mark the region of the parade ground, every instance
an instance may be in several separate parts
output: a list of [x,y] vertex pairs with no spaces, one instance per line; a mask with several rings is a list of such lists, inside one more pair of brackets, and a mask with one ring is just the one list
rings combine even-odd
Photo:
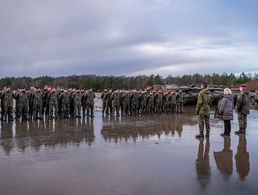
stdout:
[[[118,117],[112,118],[108,117],[102,118],[101,112],[97,110],[94,118],[23,122],[1,124],[0,133],[0,184],[1,194],[7,195],[18,194],[61,194],[154,194],[256,194],[258,188],[257,184],[258,176],[258,125],[257,121],[258,115],[258,110],[252,109],[248,119],[247,135],[237,136],[232,132],[230,137],[221,137],[223,122],[213,118],[214,108],[211,114],[211,134],[209,139],[194,139],[198,131],[198,118],[195,114],[194,107],[184,107],[184,114],[155,115]],[[232,131],[238,130],[236,114],[232,123]]]

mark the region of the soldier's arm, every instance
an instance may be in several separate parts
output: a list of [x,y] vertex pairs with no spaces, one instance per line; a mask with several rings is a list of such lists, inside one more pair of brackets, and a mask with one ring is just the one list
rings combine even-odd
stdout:
[[241,93],[239,96],[238,94],[236,105],[236,110],[239,111],[241,110],[243,100],[243,96]]
[[196,108],[196,113],[198,114],[200,110],[200,108],[203,102],[202,99],[202,94],[200,93],[199,92],[198,96]]

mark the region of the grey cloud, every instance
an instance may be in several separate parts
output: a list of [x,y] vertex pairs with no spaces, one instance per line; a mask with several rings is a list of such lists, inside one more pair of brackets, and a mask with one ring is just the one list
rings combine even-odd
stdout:
[[[22,1],[16,0],[11,1],[3,0],[0,4],[0,66],[1,70],[0,77],[28,75],[33,76],[45,75],[97,74],[133,75],[138,73],[149,74],[159,72],[166,75],[168,67],[181,67],[175,70],[175,74],[180,74],[189,71],[189,66],[194,66],[194,70],[202,72],[202,67],[209,67],[206,71],[232,71],[231,66],[236,66],[235,71],[254,69],[257,59],[256,35],[257,33],[255,16],[258,14],[254,10],[257,5],[242,7],[244,11],[237,13],[241,6],[216,0],[209,1],[175,0],[133,0],[129,1],[123,0],[77,0],[72,2],[67,0],[26,0]],[[151,51],[138,48],[146,45],[157,46],[162,51]],[[222,14],[217,12],[221,5]],[[240,55],[242,49],[244,54]]]

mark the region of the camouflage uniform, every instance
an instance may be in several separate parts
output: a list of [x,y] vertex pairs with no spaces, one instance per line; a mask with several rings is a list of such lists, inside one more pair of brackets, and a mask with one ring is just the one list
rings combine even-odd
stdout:
[[30,87],[32,88],[28,91],[29,105],[29,109],[28,114],[29,112],[29,118],[32,119],[33,113],[33,109],[34,101],[33,103],[34,99],[35,89],[34,87]]
[[245,91],[247,92],[242,92],[238,95],[236,105],[236,110],[238,114],[239,130],[241,133],[245,133],[247,125],[247,116],[250,112],[250,97],[249,92]]
[[13,120],[13,113],[12,115],[13,109],[13,93],[9,88],[8,90],[3,92],[2,94],[2,98],[1,100],[3,105],[2,114],[2,119],[3,121],[7,121],[7,116],[8,118],[8,120],[11,121]]
[[107,99],[106,95],[107,91],[105,88],[104,93],[103,91],[101,95],[102,103],[102,115],[104,115],[106,108],[106,97]]
[[74,116],[80,118],[81,118],[81,102],[82,96],[80,91],[78,90],[76,92],[75,91],[73,96],[74,102]]
[[86,97],[87,112],[87,116],[95,117],[94,116],[94,101],[95,95],[94,93],[91,89],[87,92]]
[[15,94],[16,102],[16,119],[19,120],[22,115],[22,120],[27,120],[28,118],[29,101],[29,97],[28,93],[24,90],[23,90],[21,91],[20,91]]
[[123,93],[122,96],[123,107],[122,108],[122,115],[129,115],[129,104],[130,100],[129,97],[130,99],[129,92],[128,93],[127,91]]
[[176,112],[179,113],[183,113],[183,100],[184,102],[183,97],[184,97],[182,91],[179,91],[176,95]]
[[105,110],[106,114],[107,115],[112,113],[112,100],[111,99],[112,91],[111,89],[108,93],[107,91],[105,98],[106,96],[106,112]]
[[74,89],[69,89],[69,95],[70,103],[69,101],[70,107],[70,113],[69,113],[71,118],[75,117],[74,116],[74,99],[73,95]]
[[132,92],[130,96],[130,115],[132,115],[136,116],[138,113],[137,114],[138,104],[138,94],[136,92]]
[[61,117],[64,118],[69,118],[70,110],[70,96],[67,90],[64,91],[64,92],[60,94],[60,99],[62,107]]
[[140,104],[139,105],[139,112],[142,114],[146,113],[147,109],[146,111],[147,107],[147,104],[146,106],[147,102],[147,96],[146,92],[142,92],[140,95],[139,100]]
[[[58,114],[58,95],[56,91],[54,90],[53,90],[48,94],[49,104],[49,118],[57,118]],[[55,114],[52,112],[55,111]]]
[[57,90],[58,98],[58,116],[61,116],[62,114],[62,104],[60,96],[61,96],[61,94],[65,91],[63,89],[59,89]]
[[170,111],[170,99],[171,97],[169,93],[165,93],[163,96],[163,111],[167,113]]
[[171,100],[170,101],[172,114],[173,113],[176,111],[176,94],[174,91],[171,95]]
[[42,112],[42,116],[44,116],[44,113],[47,118],[49,114],[49,101],[48,97],[49,91],[48,89],[44,89],[43,92],[43,99],[42,97],[43,101]]
[[155,97],[153,93],[154,92],[150,92],[147,96],[147,111],[149,114],[153,114],[155,110],[153,109],[155,109],[154,105],[155,99],[154,100]]
[[120,112],[119,114],[120,101],[119,103],[120,98],[120,94],[117,90],[113,92],[111,96],[112,102],[112,114],[110,115],[114,116],[114,112],[116,112],[116,116],[119,116]]
[[206,127],[206,136],[209,136],[210,129],[210,125],[209,121],[210,117],[210,107],[212,102],[211,93],[206,87],[205,89],[203,89],[199,92],[198,97],[196,108],[196,112],[199,116],[199,127],[200,135],[203,135],[204,127],[204,123]]
[[162,93],[158,92],[156,92],[155,97],[155,105],[154,103],[155,107],[155,113],[159,112],[157,113],[159,113],[163,110],[161,109],[162,107]]
[[33,119],[43,119],[42,112],[42,93],[38,88],[35,93],[33,95]]

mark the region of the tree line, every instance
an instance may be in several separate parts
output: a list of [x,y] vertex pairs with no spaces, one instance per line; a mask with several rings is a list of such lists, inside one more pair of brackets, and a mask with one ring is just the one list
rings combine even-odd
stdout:
[[[239,75],[223,73],[224,74],[219,74],[215,73],[211,74],[198,74],[198,73],[191,75],[174,76],[170,75],[166,77],[163,77],[159,75],[153,75],[147,76],[143,75],[135,76],[110,76],[88,75],[76,75],[59,77],[43,76],[35,78],[29,77],[5,77],[0,79],[0,87],[2,88],[7,85],[12,87],[14,89],[23,88],[28,89],[32,86],[34,86],[42,88],[46,85],[63,88],[82,88],[87,89],[91,88],[95,90],[102,90],[106,88],[121,89],[142,89],[147,86],[167,84],[190,85],[195,85],[204,82],[211,84],[218,85],[235,86],[241,83],[245,83],[254,82],[258,81],[258,74],[247,74],[243,72]],[[254,88],[256,85],[254,83]]]

